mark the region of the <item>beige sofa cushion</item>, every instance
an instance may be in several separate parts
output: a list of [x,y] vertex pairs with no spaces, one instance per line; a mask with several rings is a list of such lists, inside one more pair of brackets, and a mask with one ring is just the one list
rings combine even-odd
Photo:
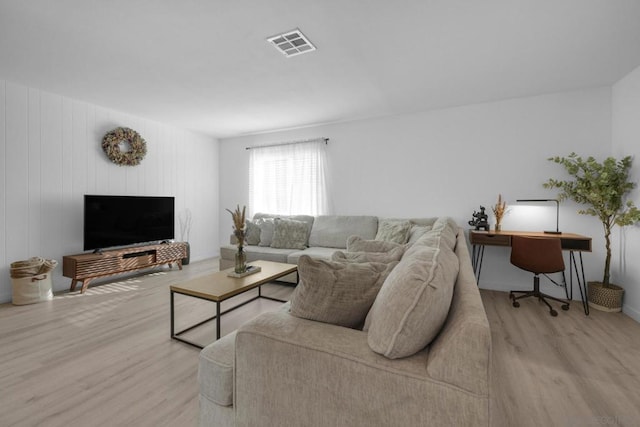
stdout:
[[446,247],[437,248],[426,246],[414,246],[407,252],[398,265],[387,277],[371,309],[368,319],[368,343],[372,350],[391,359],[406,357],[416,353],[428,345],[439,332],[447,317],[459,268],[458,260],[454,253]]
[[409,236],[408,243],[414,243],[424,234],[432,229],[432,226],[428,226],[412,225]]
[[404,247],[398,247],[386,252],[346,252],[338,251],[334,252],[331,258],[332,261],[345,262],[372,262],[389,263],[395,261],[399,261],[402,257],[404,253]]
[[308,224],[304,222],[295,220],[275,218],[275,227],[271,247],[274,248],[301,249],[305,249],[308,236]]
[[349,237],[347,241],[347,252],[386,252],[404,246],[396,243],[377,240],[373,240],[365,239],[359,236],[355,235]]
[[329,247],[341,249],[346,248],[346,243],[349,236],[357,235],[367,239],[373,239],[376,234],[378,226],[378,219],[374,216],[339,216],[329,215],[327,216],[319,216],[315,218],[309,239],[309,246],[322,247]]
[[344,263],[319,260],[304,255],[299,258],[298,264],[299,282],[292,296],[290,313],[298,317],[353,328],[361,326],[382,284],[389,273],[398,262],[386,264],[380,263]]
[[407,220],[402,221],[396,220],[379,220],[377,233],[375,239],[385,241],[392,242],[400,244],[404,244],[408,241],[411,228],[411,223]]

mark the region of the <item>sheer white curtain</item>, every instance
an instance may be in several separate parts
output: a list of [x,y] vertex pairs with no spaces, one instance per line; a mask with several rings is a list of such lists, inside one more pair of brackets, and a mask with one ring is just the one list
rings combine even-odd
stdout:
[[315,141],[260,147],[251,147],[250,152],[249,209],[251,215],[257,212],[262,212],[286,215],[293,215],[300,214],[315,215],[328,214],[330,209],[327,193],[327,165],[326,144],[324,139],[319,139]]

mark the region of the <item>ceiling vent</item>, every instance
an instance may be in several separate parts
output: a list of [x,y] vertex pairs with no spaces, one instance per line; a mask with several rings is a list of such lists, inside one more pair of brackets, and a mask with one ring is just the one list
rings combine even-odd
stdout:
[[296,28],[297,29],[273,36],[267,39],[276,49],[287,57],[291,57],[316,50],[316,48],[300,30]]

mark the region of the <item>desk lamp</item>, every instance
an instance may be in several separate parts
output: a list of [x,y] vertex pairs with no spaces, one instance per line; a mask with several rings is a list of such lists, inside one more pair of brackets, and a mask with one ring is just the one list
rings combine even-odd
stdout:
[[559,200],[555,199],[519,199],[515,201],[518,202],[555,202],[556,204],[556,230],[554,231],[544,231],[544,233],[549,234],[562,234],[562,233],[559,229]]

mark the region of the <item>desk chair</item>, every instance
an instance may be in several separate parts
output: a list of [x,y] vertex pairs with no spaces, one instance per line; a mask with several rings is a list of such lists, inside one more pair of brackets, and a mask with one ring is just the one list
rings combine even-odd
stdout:
[[[530,291],[523,291],[515,290],[510,292],[509,296],[514,307],[520,307],[519,299],[526,298],[531,296],[536,297],[547,305],[550,311],[551,316],[557,316],[557,312],[553,308],[546,299],[553,300],[564,304],[560,307],[564,310],[569,310],[569,302],[541,293],[539,288],[540,284],[540,279],[539,275],[542,274],[558,286],[564,286],[568,301],[568,292],[564,272],[565,268],[560,239],[554,238],[545,238],[513,236],[511,246],[512,248],[510,260],[513,265],[529,272],[534,273],[534,288]],[[557,283],[546,274],[562,272],[562,284]],[[516,296],[516,292],[524,295]]]

